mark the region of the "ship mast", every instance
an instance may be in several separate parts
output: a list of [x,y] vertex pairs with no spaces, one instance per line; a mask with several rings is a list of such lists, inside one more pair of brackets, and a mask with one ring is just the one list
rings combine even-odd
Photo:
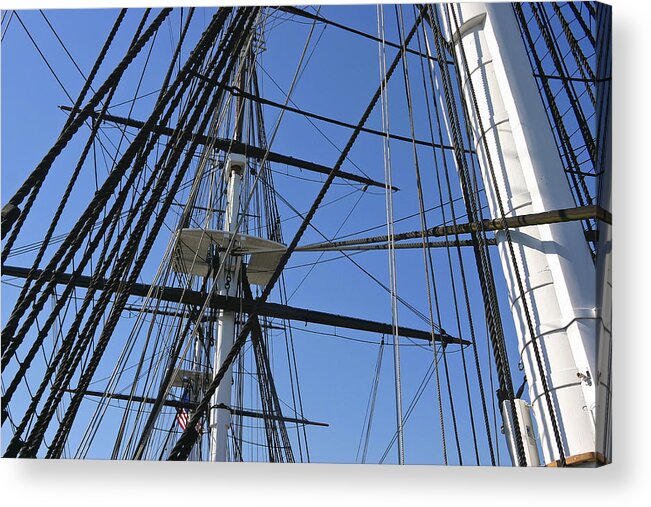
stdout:
[[[227,462],[228,448],[228,440],[231,418],[230,414],[232,387],[232,367],[230,367],[212,398],[210,414],[210,461]],[[239,228],[240,208],[240,195],[242,179],[246,166],[246,156],[230,152],[224,164],[224,177],[228,180],[226,193],[227,199],[223,230],[230,235],[236,235]],[[213,376],[232,348],[235,337],[236,312],[220,309],[217,321],[217,338],[215,346],[213,366]],[[220,253],[220,262],[224,267],[219,273],[217,284],[220,296],[235,297],[239,283],[241,256],[226,255]],[[234,142],[242,142],[244,98],[239,94],[236,101],[234,114],[235,120],[233,138]],[[246,67],[248,59],[244,53],[240,55],[240,69],[237,76],[238,88],[242,90],[246,79]]]
[[[550,4],[550,19],[541,6],[475,4],[414,5],[414,26],[407,32],[400,8],[396,6],[399,45],[303,9],[279,8],[285,15],[256,8],[219,8],[182,64],[183,42],[192,17],[189,13],[154,108],[142,120],[108,113],[113,94],[127,69],[172,12],[165,8],[146,28],[149,10],[145,11],[130,48],[96,92],[91,85],[126,11],[121,12],[74,107],[60,107],[71,114],[58,139],[2,210],[2,232],[9,235],[2,253],[2,275],[25,279],[3,331],[3,423],[11,435],[4,457],[87,457],[94,438],[102,451],[107,432],[116,429],[114,411],[121,418],[111,456],[116,458],[226,461],[259,456],[260,426],[245,425],[243,417],[263,420],[269,461],[294,461],[292,442],[298,443],[298,459],[310,461],[304,424],[327,425],[304,419],[290,321],[419,339],[434,356],[419,389],[435,377],[443,463],[449,464],[448,445],[454,438],[458,464],[468,461],[463,447],[474,447],[475,460],[500,465],[499,415],[514,466],[592,466],[610,461],[611,276],[610,271],[610,10],[587,3],[590,20],[573,6]],[[404,298],[357,262],[351,263],[430,328],[423,330],[290,305],[282,273],[296,252],[337,252],[383,250],[422,249],[430,317]],[[356,124],[299,107],[290,96],[319,42],[311,37],[320,23],[399,50]],[[402,171],[400,187],[417,191],[421,229],[382,236],[356,237],[378,227],[338,236],[368,186],[397,192],[396,186],[342,170],[362,134],[412,145],[415,183]],[[255,38],[282,16],[306,18],[311,26],[290,90],[282,104],[262,95],[257,75]],[[284,112],[351,131],[343,150],[314,124],[340,155],[332,165],[270,150]],[[19,233],[38,231],[44,214],[30,210],[56,158],[86,122],[92,129],[42,242],[13,248]],[[305,214],[274,188],[271,163],[327,176]],[[379,98],[389,108],[389,80],[401,63],[411,137],[392,132],[387,121],[379,131],[371,126]],[[97,193],[89,195],[78,176],[100,137],[121,136],[113,163],[100,183],[93,155]],[[273,331],[284,331],[290,389],[295,417],[284,417],[275,383]],[[334,237],[328,237],[311,223],[317,211],[355,192],[361,194]],[[499,254],[517,337],[503,328],[498,289],[492,267]],[[424,198],[417,145],[432,149],[436,194],[431,203]],[[381,371],[382,339],[359,448],[365,462]],[[536,89],[550,78],[565,88],[559,102],[572,108],[568,124],[577,125],[578,148],[548,88]],[[449,277],[435,279],[431,247],[445,249]],[[421,58],[422,96],[409,76],[408,53]],[[282,111],[269,143],[265,135],[266,106]],[[517,348],[525,378],[518,390],[508,361]],[[549,49],[555,69],[543,69],[531,34]],[[329,201],[324,200],[336,177],[354,189]],[[7,266],[9,256],[38,251],[31,266]],[[282,221],[301,218],[292,240],[284,245]],[[461,247],[474,253],[477,279],[467,276]],[[412,113],[423,105],[431,139],[416,134],[422,126]],[[486,402],[484,371],[499,389],[491,408]],[[563,48],[556,50],[551,18],[564,30]],[[460,185],[450,183],[446,155],[457,164]],[[399,451],[403,425],[419,398],[417,393],[396,430]],[[570,71],[560,57],[567,46],[578,65]],[[172,233],[163,257],[156,252],[166,227]],[[600,193],[594,200],[582,176],[593,176]],[[77,220],[68,233],[52,235],[68,223],[64,210]],[[302,243],[309,226],[320,236],[319,243]],[[586,39],[585,53],[564,15]],[[290,439],[285,422],[297,424],[297,440]],[[476,377],[466,363],[464,349],[473,354]],[[295,215],[281,218],[277,198]],[[297,289],[322,259],[315,256]],[[465,205],[466,219],[459,223],[455,205]],[[120,126],[107,134],[100,128],[106,122]],[[575,160],[583,149],[591,155],[585,162]],[[416,281],[416,266],[407,266],[411,281]],[[487,350],[477,348],[485,329]],[[413,211],[407,197],[400,201],[405,211]],[[481,413],[473,409],[477,394],[481,399]],[[573,85],[587,88],[583,100]],[[449,344],[461,354],[447,356]],[[274,290],[281,302],[267,301]],[[522,13],[530,8],[536,23]],[[409,293],[420,297],[415,283]],[[427,226],[440,217],[443,225]],[[483,216],[486,202],[492,217]]]
[[[497,232],[496,238],[518,336],[518,348],[526,376],[544,463],[548,466],[593,466],[609,459],[610,452],[596,441],[596,421],[604,399],[597,395],[597,385],[609,392],[607,363],[597,364],[598,335],[610,341],[610,331],[596,305],[596,268],[579,222],[535,226]],[[565,176],[562,163],[531,72],[513,8],[507,4],[463,3],[439,5],[441,24],[447,40],[452,45],[468,115],[492,217],[504,220],[510,216],[570,208],[575,205]],[[536,465],[538,457],[526,441],[533,438],[528,427],[528,405],[521,400],[503,400],[502,410],[514,464],[516,424],[523,440],[528,465]]]

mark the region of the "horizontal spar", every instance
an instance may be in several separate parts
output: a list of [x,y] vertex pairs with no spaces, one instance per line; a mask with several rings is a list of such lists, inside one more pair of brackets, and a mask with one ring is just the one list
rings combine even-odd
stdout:
[[[304,247],[298,247],[295,251],[308,252],[341,251],[348,251],[383,250],[389,249],[390,246],[395,249],[422,249],[424,246],[430,248],[447,248],[459,246],[467,247],[468,246],[473,246],[472,240],[458,240],[454,241],[428,241],[423,246],[423,242],[403,243],[398,243],[394,245],[387,243],[340,246],[332,246],[312,247],[308,245]],[[486,238],[486,245],[495,246],[496,242],[494,238]]]
[[[263,413],[256,411],[226,406],[221,404],[217,407],[227,409],[231,414],[254,418],[276,420],[281,420],[285,422],[326,427],[328,427],[329,423],[318,422],[300,418],[294,418]],[[132,395],[121,394],[87,390],[82,393],[86,396],[99,397],[101,398],[114,399],[122,401],[130,401],[138,403],[148,403],[153,404],[156,400],[155,398]],[[180,400],[164,400],[163,405],[179,409],[187,408],[193,410],[197,403],[189,402],[184,402]],[[73,389],[66,389],[66,392],[75,393],[79,391]]]
[[[560,223],[590,219],[599,220],[611,224],[612,216],[609,212],[598,206],[592,205],[510,217],[503,219],[499,218],[461,224],[429,228],[425,232],[421,230],[395,234],[392,239],[396,241],[426,237],[435,237],[452,236],[482,231],[493,231],[530,226]],[[385,235],[340,241],[316,243],[302,246],[301,249],[306,251],[324,249],[334,250],[349,246],[388,242],[389,238]]]
[[[347,316],[288,306],[276,303],[265,302],[256,307],[256,313],[262,316],[324,325],[389,335],[393,335],[393,328],[391,324],[383,323]],[[200,306],[206,304],[206,294],[196,291],[173,287],[135,283],[129,292],[131,296],[144,297],[148,296],[163,301]],[[238,312],[251,313],[256,303],[250,300],[213,294],[208,302],[208,307],[216,309]],[[429,331],[419,330],[401,326],[397,330],[399,336],[430,341],[433,334]],[[27,277],[30,269],[16,266],[3,266],[2,271],[2,276]],[[434,333],[434,340],[447,344],[471,345],[468,341],[445,334]],[[80,275],[73,282],[76,287],[85,288],[90,287],[93,280],[91,276]],[[72,280],[71,274],[66,273],[56,276],[56,282],[60,284],[66,284]],[[93,286],[99,290],[103,290],[108,283],[105,279],[94,280]],[[42,271],[36,270],[35,276],[39,277]]]
[[[252,145],[224,138],[210,138],[202,134],[194,134],[199,144],[210,145],[223,151],[240,154],[260,160],[265,159],[270,162],[283,164],[326,175],[330,174],[332,168],[327,166],[285,155]],[[385,188],[385,184],[359,175],[338,170],[337,177],[375,187]],[[103,114],[100,120],[140,129],[144,126],[144,122],[128,118],[107,114]],[[172,128],[159,125],[152,128],[153,131],[170,137],[176,131]],[[98,119],[101,113],[95,111],[90,113],[93,118]],[[65,111],[72,111],[70,106],[58,106]],[[399,191],[398,187],[391,187],[395,191]]]

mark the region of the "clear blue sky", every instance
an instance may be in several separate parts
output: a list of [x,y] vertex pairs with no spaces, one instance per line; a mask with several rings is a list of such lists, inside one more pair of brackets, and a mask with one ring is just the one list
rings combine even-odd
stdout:
[[[331,424],[328,428],[308,427],[311,459],[318,462],[354,463],[381,336],[337,329],[340,334],[375,343],[362,343],[313,333],[334,331],[330,328],[294,323],[294,337],[305,417]],[[7,200],[54,142],[67,116],[57,106],[71,103],[42,60],[20,24],[13,19],[2,43],[2,201]],[[379,83],[378,44],[328,26],[317,25],[309,50],[316,46],[291,98],[301,108],[356,124]],[[301,285],[316,254],[295,253],[285,274],[291,305],[391,322],[390,296],[346,258],[319,264]],[[324,203],[341,199],[319,211],[312,223],[329,238],[355,233],[385,223],[385,199],[383,189],[361,190],[360,185],[336,184],[330,190]],[[287,92],[311,25],[302,20],[279,22],[266,41],[267,49],[260,58],[263,95],[283,103],[284,97],[269,75]],[[84,73],[88,73],[118,12],[114,10],[52,11],[46,14]],[[442,463],[441,438],[435,384],[432,378],[405,426],[405,455],[407,463]],[[303,117],[286,112],[273,146],[274,151],[328,165],[335,163],[339,152]],[[82,136],[76,137],[57,162],[34,209],[34,221],[22,231],[16,247],[40,240],[81,148]],[[410,143],[391,142],[393,183],[402,190],[394,195],[395,219],[415,215],[396,224],[396,232],[419,230],[414,161]],[[378,462],[395,430],[392,350],[386,347],[367,462]],[[20,11],[21,18],[74,100],[84,81],[37,11]],[[429,314],[421,250],[397,252],[398,294],[424,314]],[[475,464],[460,352],[455,346],[448,348],[451,383],[465,464]],[[151,60],[140,89],[142,94],[157,90],[179,32],[179,10],[175,10],[155,41]],[[404,412],[409,406],[432,360],[432,349],[403,339],[401,351]],[[488,401],[495,401],[489,386],[490,355],[487,346],[483,312],[472,252],[468,249],[463,256],[469,280],[474,323]],[[312,182],[275,174],[276,189],[300,211],[308,210],[320,186],[318,176],[276,164],[275,170],[318,181]],[[456,337],[457,331],[446,250],[437,248],[433,252],[443,328]],[[384,181],[382,140],[362,133],[349,158],[371,178]],[[320,14],[372,34],[378,33],[375,6],[323,7]],[[390,85],[390,125],[393,133],[410,136],[401,66]],[[415,105],[416,138],[429,139],[420,65],[416,56],[408,59]],[[439,204],[431,148],[418,148],[427,209]],[[78,199],[61,222],[58,233],[68,230],[96,187],[91,163],[80,180]],[[471,349],[466,350],[482,464],[489,464]],[[133,9],[100,77],[100,83],[125,50],[142,11]],[[386,251],[363,253],[353,258],[384,283],[389,283]],[[290,403],[283,342],[271,345],[281,399]],[[513,327],[505,297],[501,301],[516,390],[521,382]],[[130,99],[149,45],[124,78],[132,84],[119,89],[113,104]],[[318,126],[339,149],[346,143],[351,130],[318,122]],[[448,456],[451,464],[457,463],[449,406],[444,395]],[[399,310],[400,325],[428,329],[426,323],[403,306]],[[15,288],[3,282],[2,318],[6,321],[16,294]],[[385,7],[387,39],[398,42],[394,8]],[[214,10],[198,11],[190,39],[194,41]],[[145,119],[154,96],[137,102],[131,117]],[[285,240],[290,240],[300,221],[295,218],[283,222]],[[33,252],[10,258],[9,264],[29,267]],[[151,259],[143,273],[143,281],[150,281],[160,259]],[[279,111],[271,108],[265,110],[268,135]],[[469,339],[461,291],[459,295],[463,337]],[[379,104],[366,126],[381,129]],[[495,256],[497,291],[505,296],[503,279]],[[169,230],[162,228],[157,249],[160,253],[169,240]],[[118,342],[105,359],[104,373],[121,348]],[[309,228],[301,243],[322,241],[321,237]],[[510,464],[501,434],[497,436],[503,464]],[[116,331],[114,342],[129,333],[128,319]],[[439,212],[428,213],[429,226],[443,223]],[[405,6],[406,29],[413,23],[412,6]],[[127,116],[128,104],[111,109],[112,114]],[[101,457],[112,443],[90,452],[89,457]],[[295,215],[284,204],[279,203],[283,218]],[[395,445],[384,462],[395,463],[397,458]],[[347,161],[342,170],[358,173],[359,169]],[[387,47],[387,60],[391,62],[396,50]],[[101,162],[99,166],[101,180],[107,169]],[[455,276],[460,275],[454,253]],[[326,254],[325,258],[339,258],[340,254]],[[6,426],[2,442],[9,441]],[[342,225],[353,206],[354,214]],[[384,227],[369,233],[384,234]],[[458,202],[458,216],[465,214]],[[173,227],[175,214],[167,222]],[[455,198],[461,194],[456,183]]]

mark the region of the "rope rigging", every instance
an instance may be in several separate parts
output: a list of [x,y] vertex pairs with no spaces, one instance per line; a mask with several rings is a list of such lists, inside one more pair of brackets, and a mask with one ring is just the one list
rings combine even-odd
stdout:
[[[527,381],[512,366],[515,349],[502,300],[503,280],[494,278],[494,259],[506,252],[515,268],[513,282],[524,295],[530,276],[518,263],[511,233],[518,228],[580,220],[595,257],[599,222],[611,223],[610,213],[594,204],[605,156],[593,110],[602,105],[599,88],[610,83],[592,63],[597,50],[594,7],[538,3],[512,7],[576,207],[508,217],[497,184],[499,165],[491,159],[479,106],[464,43],[448,42],[445,33],[458,33],[461,22],[454,9],[427,5],[376,7],[376,35],[335,21],[317,7],[219,7],[202,20],[195,8],[119,10],[87,74],[60,26],[39,10],[42,28],[60,47],[62,60],[83,78],[80,92],[60,108],[68,114],[56,139],[2,208],[2,278],[12,302],[2,332],[2,423],[9,433],[3,457],[87,458],[102,454],[112,459],[207,460],[214,459],[216,421],[228,421],[221,428],[227,461],[307,462],[320,458],[324,442],[312,439],[313,426],[328,426],[314,410],[314,374],[309,361],[331,342],[349,341],[344,357],[361,365],[352,380],[363,381],[362,402],[345,410],[355,426],[355,462],[411,462],[427,454],[446,464],[500,464],[500,453],[508,444],[514,464],[528,465],[516,407]],[[334,31],[345,40],[374,41],[378,57],[369,67],[375,76],[357,123],[340,120],[352,109],[343,99],[336,109],[324,100],[310,106],[302,92],[315,86],[309,76],[328,57],[344,70],[347,55],[324,48]],[[522,296],[524,322],[542,384],[541,402],[546,404],[561,465],[565,465],[565,449],[544,366],[544,352],[535,335],[534,310]],[[269,32],[280,27],[299,31],[304,39],[285,77],[271,70],[276,54],[268,54]],[[48,61],[18,13],[3,13],[3,38],[15,14],[57,84],[56,61]],[[314,301],[295,303],[333,284],[332,308],[312,309]],[[318,388],[331,388],[344,381],[335,364],[326,364]],[[317,155],[306,160],[284,155],[287,142]],[[223,348],[223,318],[232,314],[234,338]],[[231,164],[239,160],[236,208],[232,204]],[[500,438],[497,412],[506,426],[508,411],[514,435]],[[322,174],[313,179],[286,172],[280,164]],[[411,439],[421,416],[434,430]],[[369,315],[347,311],[357,299],[368,305]],[[492,196],[489,185],[495,189],[498,212],[485,218]],[[311,162],[324,152],[334,154],[330,166]],[[365,171],[379,170],[381,155],[384,175],[375,182]],[[8,257],[28,259],[24,266],[8,266]],[[254,263],[264,255],[275,258],[262,268]],[[385,346],[391,347],[392,367],[386,368]],[[316,212],[323,211],[332,221],[315,221]],[[310,341],[310,334],[338,339]]]

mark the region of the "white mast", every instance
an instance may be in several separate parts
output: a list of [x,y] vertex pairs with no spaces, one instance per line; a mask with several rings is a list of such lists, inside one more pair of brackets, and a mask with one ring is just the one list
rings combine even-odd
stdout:
[[[559,224],[525,227],[510,231],[516,260],[514,264],[505,232],[496,233],[498,248],[508,288],[511,307],[517,329],[519,350],[527,378],[544,465],[557,465],[561,455],[556,442],[561,441],[567,465],[592,466],[609,458],[609,452],[596,442],[596,418],[601,400],[596,394],[597,382],[609,391],[607,366],[597,364],[598,336],[610,335],[610,328],[603,325],[596,299],[596,270],[579,221]],[[511,4],[464,3],[440,5],[442,24],[458,58],[464,97],[469,113],[485,189],[492,217],[513,216],[575,207],[557,149],[519,32]],[[536,358],[526,313],[527,308],[540,354],[541,369]],[[520,273],[526,300],[526,307],[522,300],[516,273]],[[548,408],[547,395],[552,399],[553,415]],[[548,387],[548,395],[543,390],[543,378]],[[558,435],[553,424],[554,418],[558,426]],[[473,103],[473,90],[478,108]]]
[[[210,423],[210,451],[211,461],[223,462],[227,461],[228,439],[231,419],[230,414],[232,386],[232,367],[230,367],[215,391],[211,400]],[[228,178],[226,207],[223,226],[227,241],[237,234],[240,210],[240,194],[242,178],[246,167],[246,159],[244,155],[229,153],[224,164],[224,176]],[[235,312],[220,310],[217,325],[217,337],[213,365],[213,376],[216,375],[233,345],[235,337]],[[230,256],[220,255],[223,268],[217,281],[220,295],[235,296],[239,282],[241,256]],[[234,141],[241,141],[243,128],[243,100],[238,96],[235,107]],[[238,74],[238,83],[241,88],[245,79],[246,57],[243,53],[240,57],[240,66]]]
[[[231,417],[228,409],[231,405],[232,379],[232,369],[229,368],[212,397],[210,415],[210,451],[211,461],[223,462],[227,460],[227,446]],[[224,170],[228,176],[227,201],[223,230],[233,235],[236,231],[239,217],[241,180],[246,164],[246,159],[243,155],[231,154],[225,163]],[[217,325],[217,337],[213,365],[213,373],[216,374],[232,347],[235,335],[235,312],[220,310]],[[237,291],[240,266],[239,257],[229,256],[229,258],[221,258],[223,268],[217,282],[220,295],[235,296]]]

